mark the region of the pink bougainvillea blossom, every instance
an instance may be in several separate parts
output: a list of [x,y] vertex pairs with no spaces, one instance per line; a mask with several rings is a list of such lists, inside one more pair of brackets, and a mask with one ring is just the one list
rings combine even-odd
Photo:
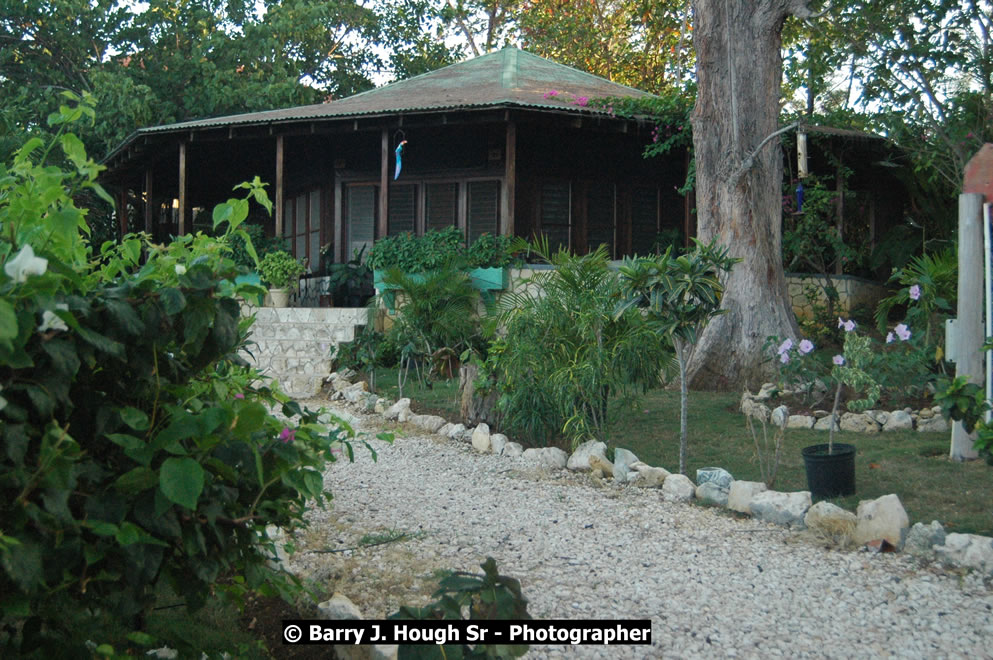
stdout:
[[295,431],[287,427],[284,427],[279,435],[280,440],[285,444],[295,441]]
[[557,96],[559,92],[556,90],[550,90],[544,94],[544,99],[549,99]]

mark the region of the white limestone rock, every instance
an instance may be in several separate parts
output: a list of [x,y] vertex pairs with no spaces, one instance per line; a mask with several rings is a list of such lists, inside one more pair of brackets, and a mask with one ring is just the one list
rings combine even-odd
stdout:
[[693,499],[696,489],[692,481],[685,475],[676,473],[666,477],[662,485],[662,497],[664,501],[687,502]]
[[782,492],[767,490],[755,495],[749,502],[749,507],[753,517],[771,523],[793,527],[803,527],[805,514],[811,506],[812,500],[810,491],[790,492]]
[[335,593],[332,598],[317,605],[320,614],[324,619],[331,620],[362,620],[361,612],[357,606],[345,596],[340,593]]
[[764,402],[774,397],[778,391],[777,386],[773,383],[763,383],[758,392],[754,397],[757,401]]
[[630,483],[634,486],[644,488],[661,488],[670,474],[666,469],[659,467],[654,467],[645,465],[635,472],[634,476]]
[[804,415],[791,415],[787,421],[787,429],[798,428],[805,429],[809,429],[813,428],[816,418],[812,416]]
[[951,428],[947,420],[940,416],[933,416],[933,412],[930,418],[918,418],[917,429],[920,432],[948,432]]
[[521,457],[524,451],[522,445],[516,442],[511,441],[506,443],[501,455],[513,458]]
[[927,558],[935,557],[935,547],[944,545],[946,540],[946,533],[944,527],[935,519],[929,526],[919,522],[913,525],[910,529],[903,544],[903,551],[910,555]]
[[377,398],[374,408],[374,412],[378,414],[384,414],[391,404],[387,399],[383,398]]
[[466,428],[463,424],[457,423],[452,426],[449,430],[447,434],[448,437],[453,440],[462,440],[465,432]]
[[852,537],[857,523],[857,517],[852,513],[828,501],[821,501],[810,507],[804,517],[804,523],[808,529],[822,533],[830,537]]
[[614,452],[614,460],[615,472],[620,465],[622,470],[629,471],[636,468],[633,467],[635,463],[640,463],[639,459],[634,453],[627,449],[621,448],[617,448]]
[[504,434],[498,433],[490,435],[490,441],[492,453],[499,455],[502,454],[508,442],[508,438]]
[[727,506],[731,510],[747,514],[751,514],[751,510],[749,504],[752,498],[759,493],[766,491],[768,488],[766,484],[762,482],[736,480],[733,481],[729,490],[729,494]]
[[401,412],[409,411],[411,402],[409,398],[402,398],[390,406],[383,414],[384,418],[388,420],[398,420]]
[[568,461],[568,455],[562,449],[555,447],[545,447],[541,448],[531,448],[523,451],[522,458],[527,461],[538,464],[549,469],[565,469]]
[[418,428],[430,433],[435,433],[446,423],[442,417],[434,415],[411,415],[408,422]]
[[591,470],[590,459],[593,455],[597,456],[606,462],[606,444],[600,441],[591,439],[579,445],[573,452],[567,462],[567,468],[574,471],[586,471]]
[[884,539],[894,546],[899,548],[909,525],[909,520],[905,510],[896,494],[888,494],[874,500],[864,500],[859,502],[856,513],[858,519],[853,539],[857,545],[863,545],[873,540]]
[[887,420],[881,429],[885,432],[908,430],[913,429],[913,419],[909,413],[903,410],[898,410],[890,413]]
[[491,445],[489,428],[486,423],[480,423],[473,431],[471,440],[473,448],[478,452],[483,453],[491,453]]
[[734,480],[733,476],[725,469],[718,467],[707,467],[697,469],[696,474],[696,481],[698,486],[710,482],[725,490],[729,489],[731,484]]
[[695,494],[696,498],[704,503],[716,506],[726,507],[728,502],[729,489],[723,488],[716,482],[705,482],[700,484],[696,487]]
[[993,575],[993,538],[972,534],[951,533],[947,535],[943,545],[936,546],[934,550],[939,560],[946,564],[956,567],[974,570],[986,575]]
[[453,426],[450,422],[447,422],[439,428],[436,432],[437,434],[442,436],[447,437],[450,431]]
[[846,412],[842,414],[840,424],[840,430],[861,433],[879,433],[880,427],[873,418],[863,413]]
[[771,412],[770,416],[770,420],[773,426],[781,428],[787,424],[790,415],[788,408],[784,405],[780,405]]
[[833,419],[834,422],[834,429],[839,432],[840,428],[837,418],[833,417],[828,412],[828,415],[817,419],[813,427],[816,430],[829,431]]

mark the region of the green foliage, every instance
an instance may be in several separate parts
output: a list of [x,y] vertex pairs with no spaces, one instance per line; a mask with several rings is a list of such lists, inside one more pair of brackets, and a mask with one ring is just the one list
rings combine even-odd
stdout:
[[388,332],[389,342],[399,347],[401,364],[406,370],[415,363],[421,363],[442,351],[456,355],[468,349],[478,347],[481,340],[480,320],[478,316],[479,292],[471,286],[470,279],[465,272],[448,267],[429,270],[421,274],[413,275],[396,268],[385,271],[384,283],[394,288],[402,299],[395,322]]
[[989,464],[993,465],[993,422],[989,422],[984,419],[986,414],[993,406],[986,398],[986,392],[982,385],[969,382],[966,377],[960,376],[950,380],[946,379],[940,383],[935,394],[935,402],[940,405],[943,418],[961,422],[966,430],[977,433],[974,447]]
[[251,243],[259,259],[264,258],[268,253],[281,250],[286,250],[286,239],[278,237],[266,237],[263,225],[246,221],[242,228],[247,236],[247,239],[236,235],[231,238],[231,256],[236,265],[254,272],[258,267],[257,260],[252,257],[248,250],[247,245]]
[[[482,575],[459,571],[449,574],[440,581],[439,588],[433,595],[436,601],[422,608],[402,606],[399,611],[387,617],[394,620],[465,620],[467,614],[470,621],[520,620],[531,620],[527,610],[527,601],[523,596],[520,583],[517,579],[500,575],[494,559],[489,556],[481,566],[484,571]],[[487,645],[448,644],[436,646],[400,646],[399,657],[406,659],[513,658],[523,656],[528,650],[529,646],[525,644],[514,645],[500,644]]]
[[375,295],[372,269],[364,262],[363,257],[366,247],[362,246],[361,250],[357,250],[350,261],[343,263],[329,263],[326,268],[328,276],[327,290],[332,296],[334,305],[340,307],[360,307],[365,305],[369,298]]
[[408,273],[418,273],[445,267],[465,269],[507,266],[514,260],[513,254],[518,245],[512,238],[500,235],[483,234],[466,249],[463,232],[454,226],[439,230],[433,228],[420,237],[408,232],[378,239],[365,260],[369,267],[378,270],[396,268]]
[[262,280],[274,289],[295,288],[299,277],[305,270],[304,266],[288,252],[281,250],[268,252],[261,260],[258,267]]
[[258,182],[242,185],[247,197],[230,200],[214,209],[215,224],[228,226],[219,238],[187,234],[168,246],[152,245],[133,235],[101,248],[99,259],[87,260],[80,219],[68,193],[93,182],[88,174],[99,168],[65,134],[54,141],[73,153],[78,166],[73,173],[31,165],[31,156],[43,147],[27,145],[0,179],[0,259],[5,264],[0,279],[0,500],[0,590],[4,595],[0,617],[0,649],[6,657],[63,657],[88,654],[77,631],[93,638],[98,621],[109,616],[134,630],[133,644],[149,641],[139,630],[157,582],[169,582],[191,610],[199,607],[224,575],[224,590],[236,595],[250,589],[290,595],[300,591],[298,580],[268,567],[276,548],[264,531],[269,524],[289,529],[306,524],[302,514],[310,501],[321,504],[331,495],[323,489],[322,469],[343,448],[351,453],[344,430],[333,429],[273,388],[238,357],[252,320],[242,318],[235,294],[259,293],[257,287],[233,285],[239,270],[230,257],[229,241],[248,214],[249,198],[269,202]]
[[[925,345],[936,352],[943,344],[943,321],[951,313],[957,302],[958,259],[954,249],[946,249],[941,251],[915,257],[904,267],[894,272],[888,282],[901,284],[901,288],[893,295],[883,299],[877,305],[875,316],[880,332],[886,326],[892,309],[899,305],[908,305],[907,322],[915,326],[925,328]],[[912,301],[910,289],[915,286],[919,288],[919,298]],[[935,353],[935,361],[940,360],[940,354]]]
[[502,297],[500,320],[505,330],[490,344],[484,371],[485,378],[501,392],[497,405],[503,428],[532,444],[547,444],[564,438],[573,443],[592,437],[606,440],[610,403],[621,395],[632,395],[636,390],[661,385],[661,370],[671,362],[669,348],[635,310],[615,316],[615,310],[622,294],[617,274],[609,268],[609,258],[603,246],[588,255],[576,256],[562,250],[550,255],[546,241],[535,248],[538,256],[554,266],[554,270],[537,270],[514,292],[509,292]]
[[681,389],[681,429],[680,473],[686,472],[688,390],[686,379],[686,363],[699,334],[711,319],[723,313],[720,307],[725,281],[733,267],[740,259],[730,257],[727,249],[719,247],[713,242],[706,245],[694,240],[695,248],[691,253],[674,257],[670,249],[663,254],[652,257],[626,258],[620,270],[625,299],[617,305],[616,318],[633,309],[641,310],[656,336],[668,338],[674,348],[679,369]]

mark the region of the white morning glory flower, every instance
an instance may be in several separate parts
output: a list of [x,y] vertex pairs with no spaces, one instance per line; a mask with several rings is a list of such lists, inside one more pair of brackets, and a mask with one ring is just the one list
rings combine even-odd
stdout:
[[[42,321],[37,330],[42,333],[50,330],[65,331],[69,329],[64,320],[50,310],[44,310],[42,317]],[[66,311],[69,307],[63,303],[56,303],[56,309]]]
[[47,269],[48,260],[44,258],[35,256],[33,249],[30,244],[26,244],[22,248],[13,258],[8,259],[4,266],[4,272],[17,283],[24,283],[30,275],[41,275],[45,273]]

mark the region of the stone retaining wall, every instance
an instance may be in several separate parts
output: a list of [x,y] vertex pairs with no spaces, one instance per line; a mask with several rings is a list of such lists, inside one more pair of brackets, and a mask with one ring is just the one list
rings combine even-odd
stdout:
[[364,308],[278,308],[245,306],[242,313],[247,316],[254,313],[255,319],[250,338],[255,344],[243,356],[265,374],[277,380],[284,391],[294,398],[311,398],[320,391],[323,380],[330,372],[330,350],[339,343],[351,341],[360,327],[367,325],[368,311]]
[[[848,275],[834,275],[831,280],[839,295],[838,313],[847,315],[855,308],[861,306],[874,310],[878,302],[889,293],[886,287],[876,282]],[[787,273],[786,277],[788,293],[794,312],[798,318],[811,318],[813,313],[811,303],[806,294],[806,290],[816,291],[816,304],[824,306],[827,301],[822,288],[824,277],[820,275]]]

